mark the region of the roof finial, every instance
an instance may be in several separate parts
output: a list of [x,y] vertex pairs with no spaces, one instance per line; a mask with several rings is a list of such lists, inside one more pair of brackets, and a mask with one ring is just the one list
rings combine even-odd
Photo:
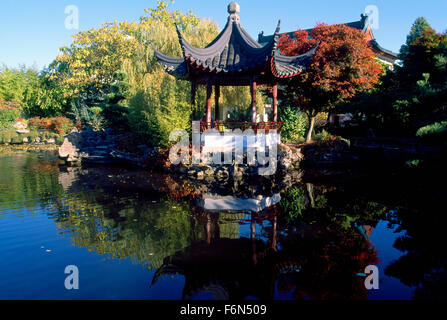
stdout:
[[228,7],[228,13],[231,14],[235,14],[235,15],[239,14],[240,10],[240,5],[236,2],[231,2]]

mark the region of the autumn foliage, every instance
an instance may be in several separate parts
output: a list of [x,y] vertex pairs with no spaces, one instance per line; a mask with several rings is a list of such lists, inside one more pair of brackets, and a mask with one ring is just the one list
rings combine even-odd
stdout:
[[320,23],[310,33],[303,30],[297,31],[292,39],[289,35],[281,36],[278,47],[284,55],[296,56],[305,53],[317,45],[318,47],[310,65],[297,79],[291,81],[288,86],[282,93],[283,97],[308,115],[310,121],[320,112],[328,112],[336,104],[353,97],[356,93],[373,88],[378,81],[381,73],[381,67],[375,60],[375,56],[363,32],[345,25],[329,25]]
[[51,130],[59,134],[67,134],[69,130],[73,128],[73,124],[71,120],[65,117],[44,118],[34,117],[29,120],[29,127],[33,129]]

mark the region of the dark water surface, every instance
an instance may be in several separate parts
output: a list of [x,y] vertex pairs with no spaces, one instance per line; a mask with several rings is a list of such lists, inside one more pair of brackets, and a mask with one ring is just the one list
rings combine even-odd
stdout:
[[[55,157],[48,155],[26,154],[0,158],[0,299],[153,299],[157,300],[184,299],[384,299],[445,298],[447,256],[444,244],[445,210],[438,209],[445,195],[429,192],[421,177],[410,177],[406,180],[391,175],[385,180],[365,177],[337,183],[298,183],[275,190],[264,189],[266,194],[255,193],[247,186],[235,183],[216,192],[210,182],[199,184],[161,174],[150,174],[139,170],[108,168],[60,168]],[[380,290],[366,290],[364,270],[367,265],[377,265],[380,272]],[[64,285],[67,265],[76,265],[79,270],[79,290],[67,290]]]

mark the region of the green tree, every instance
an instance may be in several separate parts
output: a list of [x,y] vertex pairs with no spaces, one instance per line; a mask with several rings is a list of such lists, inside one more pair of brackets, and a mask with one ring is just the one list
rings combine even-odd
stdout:
[[414,24],[407,38],[406,44],[402,46],[400,57],[404,66],[397,69],[397,74],[403,84],[410,86],[414,86],[416,82],[422,79],[424,73],[429,73],[432,82],[440,82],[445,80],[445,74],[441,65],[443,64],[445,56],[445,49],[447,42],[447,38],[445,34],[437,33],[428,23],[424,18],[418,18]]
[[82,31],[73,36],[74,40],[70,47],[61,47],[61,52],[50,66],[52,79],[56,79],[70,89],[72,94],[79,94],[84,88],[91,87],[102,89],[111,85],[115,80],[114,74],[121,69],[123,62],[127,59],[133,57],[140,44],[135,38],[135,33],[138,25],[135,21],[131,23],[114,21],[102,24],[100,28],[93,28],[87,31]]
[[48,70],[38,71],[34,68],[28,68],[22,65],[19,69],[12,69],[3,66],[0,72],[0,99],[7,101],[18,103],[25,116],[32,117],[36,116],[43,117],[50,117],[61,116],[67,111],[68,103],[68,99],[65,88],[52,78],[48,72]]
[[65,115],[69,109],[69,99],[66,88],[62,86],[50,76],[46,70],[45,70],[38,76],[37,81],[31,81],[24,92],[23,109],[25,114],[30,117],[52,117]]
[[406,44],[402,46],[400,51],[401,57],[405,57],[408,54],[409,46],[421,36],[423,32],[429,29],[432,29],[431,25],[428,22],[425,17],[420,17],[416,19],[411,28],[411,30],[407,37]]
[[305,114],[294,108],[287,105],[280,108],[280,121],[284,123],[284,126],[281,133],[281,138],[283,142],[298,142],[303,139],[306,133],[306,129],[308,126],[308,120]]
[[27,68],[24,66],[22,66],[18,69],[11,69],[5,66],[0,69],[0,98],[6,101],[10,101],[21,102],[24,100],[24,94],[27,87],[32,81],[37,81],[38,74],[36,70]]
[[443,132],[442,121],[447,120],[447,35],[443,33],[437,33],[424,18],[417,18],[407,38],[407,43],[402,47],[400,57],[402,64],[396,65],[394,70],[389,70],[381,79],[380,85],[373,91],[358,96],[345,108],[353,113],[358,114],[363,127],[373,128],[376,134],[400,136],[425,136]]

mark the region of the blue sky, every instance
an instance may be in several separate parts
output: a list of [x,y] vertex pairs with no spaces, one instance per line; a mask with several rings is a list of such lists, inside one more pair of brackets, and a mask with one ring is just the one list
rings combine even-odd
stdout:
[[[0,0],[0,63],[14,68],[21,64],[41,68],[50,63],[57,55],[60,47],[71,43],[71,37],[77,30],[66,30],[64,23],[66,18],[65,9],[67,5],[76,5],[79,10],[79,29],[84,30],[97,26],[106,21],[121,20],[134,21],[144,14],[144,8],[155,7],[157,0],[44,0],[36,1]],[[256,39],[260,31],[270,34],[274,31],[278,19],[282,19],[282,32],[313,27],[316,22],[339,23],[357,21],[368,5],[375,5],[379,10],[379,29],[374,31],[375,37],[382,46],[397,53],[404,42],[412,24],[417,17],[422,16],[426,17],[431,25],[439,32],[445,31],[447,27],[446,17],[447,7],[447,0],[428,0],[424,1],[408,0],[365,0],[316,0],[312,1],[292,0],[239,0],[241,7],[241,21],[246,30]],[[227,18],[226,8],[230,0],[176,0],[173,8],[185,11],[190,9],[200,17],[209,18],[223,27]]]

